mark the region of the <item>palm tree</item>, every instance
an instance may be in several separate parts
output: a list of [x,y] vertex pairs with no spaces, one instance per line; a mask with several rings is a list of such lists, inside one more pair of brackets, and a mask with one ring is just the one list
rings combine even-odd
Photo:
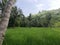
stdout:
[[2,16],[3,14],[3,16],[0,23],[0,45],[2,45],[5,34],[8,24],[10,16],[10,14],[13,4],[14,4],[14,0],[8,0],[8,2],[6,3]]

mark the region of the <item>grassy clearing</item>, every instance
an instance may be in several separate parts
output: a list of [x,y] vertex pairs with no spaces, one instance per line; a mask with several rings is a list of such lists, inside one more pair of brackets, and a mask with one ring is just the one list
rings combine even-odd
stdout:
[[60,28],[12,28],[14,29],[11,28],[7,30],[6,35],[4,40],[3,45],[60,45]]

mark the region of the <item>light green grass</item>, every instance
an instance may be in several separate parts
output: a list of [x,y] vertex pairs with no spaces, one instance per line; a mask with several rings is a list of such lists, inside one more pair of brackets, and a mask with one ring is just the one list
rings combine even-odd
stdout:
[[6,35],[4,40],[3,45],[60,45],[60,28],[12,28],[14,29],[11,28],[7,30]]

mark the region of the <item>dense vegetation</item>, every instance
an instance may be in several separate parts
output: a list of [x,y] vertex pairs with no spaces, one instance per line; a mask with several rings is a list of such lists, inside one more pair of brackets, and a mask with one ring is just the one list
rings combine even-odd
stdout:
[[60,28],[22,28],[18,27],[20,28],[15,28],[11,29],[13,28],[8,29],[8,32],[7,30],[6,34],[3,45],[60,45]]
[[[15,6],[14,6],[11,11],[11,14],[9,22],[9,27],[56,27],[54,26],[59,27],[60,27],[59,23],[60,25],[60,9],[53,10],[45,11],[45,10],[40,12],[40,11],[36,14],[31,14],[30,12],[29,16],[25,17],[25,15],[23,13],[22,9],[18,8]],[[2,9],[5,9],[1,7],[4,7],[5,3],[6,5],[7,0],[3,0],[1,4],[0,2],[0,10],[2,10],[2,14],[4,10]],[[0,15],[2,18],[3,16],[4,15]]]
[[60,9],[47,11],[43,11],[33,15],[34,14],[29,14],[29,16],[25,17],[21,9],[20,10],[16,8],[18,7],[13,7],[13,8],[10,19],[9,25],[11,28],[11,26],[15,27],[13,26],[17,27],[15,26],[24,27],[53,27],[51,26],[55,27],[55,23],[59,28],[60,25],[58,24],[60,21]]

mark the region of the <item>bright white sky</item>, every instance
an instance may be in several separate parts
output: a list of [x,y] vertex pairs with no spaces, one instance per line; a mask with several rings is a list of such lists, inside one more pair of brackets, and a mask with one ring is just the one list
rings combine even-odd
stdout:
[[17,0],[16,5],[17,7],[22,9],[24,14],[27,16],[30,12],[31,13],[33,14],[39,12],[37,11],[48,10],[56,9],[60,8],[60,0]]

